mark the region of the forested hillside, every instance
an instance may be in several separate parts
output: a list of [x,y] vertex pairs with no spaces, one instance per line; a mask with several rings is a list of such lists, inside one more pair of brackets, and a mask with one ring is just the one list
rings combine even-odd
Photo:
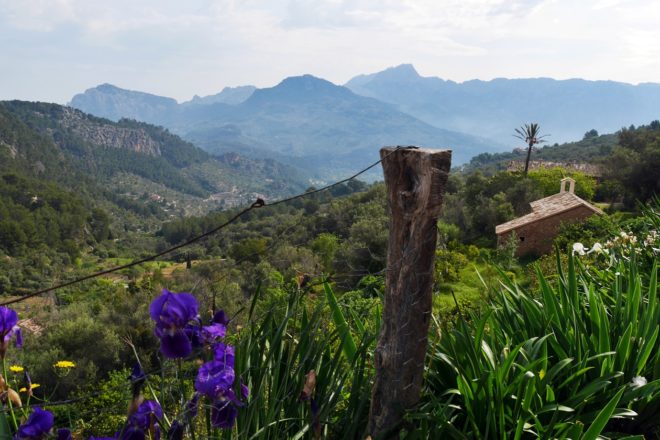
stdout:
[[108,250],[116,254],[118,248],[131,252],[152,250],[153,242],[129,237],[142,234],[169,217],[194,213],[200,214],[221,207],[230,207],[256,197],[276,197],[303,189],[306,181],[300,174],[272,160],[252,160],[233,154],[216,158],[161,128],[129,120],[116,123],[88,115],[73,109],[53,104],[13,101],[0,103],[0,252],[6,256],[0,263],[3,269],[3,290],[22,290],[49,282],[60,270],[73,264],[85,254],[107,255]]
[[[564,143],[555,143],[534,148],[531,158],[532,161],[551,162],[566,164],[591,164],[596,165],[601,164],[603,160],[611,154],[618,141],[618,134],[614,133],[608,134],[599,134],[594,130],[589,130],[580,141]],[[483,153],[475,156],[462,168],[467,171],[478,169],[486,172],[506,169],[512,161],[524,163],[527,154],[526,149],[518,148],[510,152],[494,153]]]
[[304,179],[300,173],[271,161],[269,166],[260,166],[258,160],[251,161],[258,165],[247,168],[253,171],[265,171],[263,175],[258,173],[247,179],[237,161],[228,164],[223,158],[218,159],[160,127],[125,119],[115,123],[54,104],[32,103],[14,101],[3,103],[4,107],[29,127],[50,138],[60,149],[69,154],[70,160],[83,171],[94,175],[96,180],[111,181],[119,185],[122,173],[134,175],[183,194],[205,199],[213,193],[232,193],[235,198],[253,191],[274,195],[286,194],[304,187]]

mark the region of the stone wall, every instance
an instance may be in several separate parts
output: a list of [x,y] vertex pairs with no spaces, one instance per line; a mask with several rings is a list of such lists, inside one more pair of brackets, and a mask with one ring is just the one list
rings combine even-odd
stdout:
[[[518,241],[517,256],[534,255],[542,255],[551,252],[553,249],[552,243],[558,232],[560,224],[574,223],[585,219],[596,213],[594,211],[584,206],[578,206],[571,209],[529,224],[519,227],[514,230]],[[508,239],[512,231],[508,231],[498,236],[498,242],[503,243]]]

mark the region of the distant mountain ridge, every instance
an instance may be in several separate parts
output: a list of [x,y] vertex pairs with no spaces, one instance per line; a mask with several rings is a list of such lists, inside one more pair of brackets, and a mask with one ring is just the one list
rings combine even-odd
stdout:
[[82,93],[76,94],[68,105],[88,113],[115,121],[126,118],[152,123],[159,123],[164,120],[174,119],[181,112],[190,107],[218,104],[236,105],[248,99],[257,88],[253,86],[225,87],[222,91],[216,94],[202,97],[196,95],[189,101],[178,103],[175,99],[138,91],[123,89],[106,83],[89,89]]
[[218,103],[221,103],[233,105],[239,104],[249,98],[256,89],[256,87],[249,85],[251,86],[226,87],[219,93],[212,95],[201,97],[196,95],[189,101],[182,103],[182,105],[206,105]]
[[635,85],[610,81],[591,81],[580,79],[558,80],[547,78],[509,79],[500,78],[488,81],[474,80],[459,83],[434,77],[421,77],[412,65],[404,64],[372,74],[357,76],[346,83],[346,87],[358,94],[378,99],[396,106],[400,110],[435,126],[467,133],[478,134],[513,147],[517,143],[512,137],[513,129],[526,122],[538,122],[544,133],[550,133],[552,142],[565,142],[580,139],[585,132],[592,129],[602,132],[612,132],[624,126],[641,124],[660,117],[660,84],[650,83]]
[[87,90],[83,93],[74,96],[70,104],[73,107],[88,113],[115,121],[124,118],[134,119],[146,122],[155,122],[161,113],[175,111],[178,105],[177,100],[143,92],[127,90],[106,83]]
[[[270,157],[311,170],[321,177],[328,180],[342,176],[378,159],[378,148],[388,145],[418,145],[441,148],[451,148],[454,152],[454,163],[462,163],[481,151],[502,151],[502,146],[483,138],[434,127],[398,110],[393,106],[374,99],[357,95],[348,89],[310,75],[287,78],[274,87],[255,90],[244,102],[233,105],[220,102],[207,105],[191,105],[179,106],[173,111],[163,108],[161,112],[143,112],[143,117],[151,118],[150,122],[165,126],[210,152],[217,153],[233,151],[258,157]],[[85,92],[86,99],[74,98],[71,104],[91,113],[103,111],[103,116],[123,111],[118,107],[113,109],[92,105],[100,91],[96,90],[92,93]],[[127,97],[136,97],[131,92],[127,92]],[[109,101],[103,97],[101,103]]]

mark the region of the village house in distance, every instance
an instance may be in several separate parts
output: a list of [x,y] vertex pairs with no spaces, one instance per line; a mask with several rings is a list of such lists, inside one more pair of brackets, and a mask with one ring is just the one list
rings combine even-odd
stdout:
[[514,232],[518,242],[516,256],[535,255],[541,255],[552,251],[552,243],[558,232],[560,224],[572,223],[582,221],[594,214],[602,214],[602,211],[574,194],[575,181],[567,177],[560,180],[560,192],[551,196],[531,202],[532,212],[502,224],[496,226],[496,233],[499,243],[505,243]]

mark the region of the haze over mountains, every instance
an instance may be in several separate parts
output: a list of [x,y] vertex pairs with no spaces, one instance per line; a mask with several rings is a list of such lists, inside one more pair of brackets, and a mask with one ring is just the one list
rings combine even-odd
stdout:
[[383,102],[354,94],[349,89],[309,75],[285,79],[275,87],[255,90],[245,101],[233,105],[222,102],[207,103],[208,98],[177,105],[169,99],[120,89],[105,84],[72,98],[71,105],[89,113],[114,119],[123,116],[162,125],[212,153],[234,151],[259,157],[271,157],[310,170],[321,178],[330,179],[338,177],[374,161],[378,156],[378,149],[385,145],[412,144],[453,148],[455,161],[464,162],[479,152],[501,149],[497,144],[482,138],[434,127]]
[[513,130],[526,122],[536,122],[540,124],[544,133],[551,133],[550,142],[566,142],[580,139],[587,130],[594,129],[600,132],[613,132],[624,126],[644,124],[660,117],[660,83],[646,83],[635,85],[611,81],[589,81],[581,79],[557,80],[546,78],[512,79],[499,78],[489,81],[473,80],[459,83],[434,77],[421,77],[411,64],[404,64],[378,73],[357,76],[344,85],[358,94],[375,98],[394,105],[400,110],[435,126],[467,133],[477,134],[508,145],[514,144],[512,136]]
[[412,65],[402,65],[373,74],[357,76],[342,86],[308,75],[287,78],[274,87],[259,89],[249,86],[225,89],[217,95],[198,97],[179,105],[174,99],[122,89],[106,84],[88,90],[73,97],[71,105],[86,112],[116,120],[125,117],[162,125],[211,153],[234,151],[256,157],[270,157],[305,169],[324,179],[336,178],[373,161],[379,148],[385,145],[410,144],[453,149],[453,165],[464,163],[479,153],[507,151],[522,145],[512,137],[513,129],[527,122],[539,122],[552,143],[580,139],[586,131],[614,132],[623,126],[646,123],[660,116],[660,83],[633,85],[608,81],[533,79],[497,79],[490,81],[473,80],[460,83],[419,75]]

